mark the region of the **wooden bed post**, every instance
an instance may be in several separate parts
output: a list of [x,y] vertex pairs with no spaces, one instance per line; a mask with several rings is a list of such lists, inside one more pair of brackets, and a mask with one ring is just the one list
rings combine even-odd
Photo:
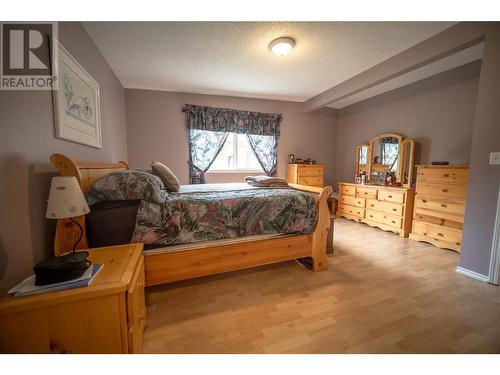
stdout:
[[318,198],[318,221],[316,225],[316,228],[313,234],[312,254],[313,262],[313,269],[315,272],[328,269],[328,260],[326,252],[328,233],[331,225],[329,209],[328,208],[327,200],[332,191],[332,187],[328,186],[324,187]]
[[306,192],[314,193],[314,195],[318,210],[318,220],[314,231],[312,235],[312,252],[311,256],[313,259],[313,269],[315,272],[328,269],[328,260],[326,252],[328,233],[331,225],[330,216],[327,200],[333,189],[331,186],[322,187],[316,187],[294,184],[289,184],[292,188]]

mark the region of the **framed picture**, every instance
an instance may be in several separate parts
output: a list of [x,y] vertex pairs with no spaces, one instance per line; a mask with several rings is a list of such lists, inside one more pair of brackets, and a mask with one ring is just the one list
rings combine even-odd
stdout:
[[99,85],[88,73],[60,43],[59,45],[58,54],[58,60],[57,75],[58,89],[53,91],[55,114],[55,135],[59,138],[83,144],[98,148],[102,148],[100,113]]

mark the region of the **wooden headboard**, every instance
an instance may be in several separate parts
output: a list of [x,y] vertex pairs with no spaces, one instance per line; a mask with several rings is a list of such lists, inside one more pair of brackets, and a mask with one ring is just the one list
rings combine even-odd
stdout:
[[130,169],[128,164],[124,161],[120,161],[116,163],[103,162],[81,161],[73,160],[64,155],[57,153],[55,153],[50,156],[50,160],[56,169],[60,172],[62,176],[75,176],[80,184],[81,188],[85,192],[94,181],[106,174],[119,170],[126,170]]
[[[102,176],[111,172],[119,170],[128,170],[129,166],[126,162],[122,161],[115,163],[103,162],[81,161],[73,160],[62,154],[55,153],[50,156],[50,160],[56,169],[60,172],[62,176],[72,176],[76,177],[83,191],[85,193],[93,182]],[[54,254],[57,256],[71,250],[78,234],[76,227],[69,219],[58,219],[57,224],[54,242]],[[84,249],[88,248],[88,243],[86,233],[85,216],[81,216],[76,218],[83,227],[83,235],[81,240],[76,249]]]

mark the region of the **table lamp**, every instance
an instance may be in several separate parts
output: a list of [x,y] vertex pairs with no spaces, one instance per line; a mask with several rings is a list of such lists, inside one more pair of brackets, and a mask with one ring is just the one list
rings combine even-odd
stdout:
[[52,178],[46,214],[46,217],[52,219],[68,219],[79,228],[79,235],[73,246],[73,254],[83,235],[83,229],[79,222],[74,218],[76,217],[84,215],[90,212],[89,208],[77,179],[72,176],[61,176]]

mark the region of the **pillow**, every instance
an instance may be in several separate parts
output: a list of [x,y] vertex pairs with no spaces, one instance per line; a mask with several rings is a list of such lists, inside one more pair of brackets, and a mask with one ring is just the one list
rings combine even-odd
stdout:
[[164,201],[165,192],[162,191],[165,187],[160,178],[152,174],[141,171],[131,171],[130,170],[113,172],[105,175],[94,182],[90,187],[86,194],[87,201],[89,205],[93,205],[99,202],[107,201],[128,200],[144,200],[155,203],[160,204]]
[[180,188],[180,183],[178,179],[175,175],[167,166],[162,163],[157,161],[153,161],[151,165],[153,173],[157,176],[160,177],[163,183],[168,190],[174,192],[178,192]]

